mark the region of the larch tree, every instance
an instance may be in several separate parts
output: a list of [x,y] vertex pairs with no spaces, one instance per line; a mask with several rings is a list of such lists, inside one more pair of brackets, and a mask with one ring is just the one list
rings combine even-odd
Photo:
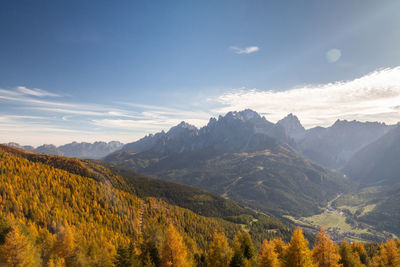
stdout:
[[287,248],[285,253],[284,266],[289,267],[312,267],[317,266],[313,261],[312,254],[308,246],[308,241],[305,239],[301,228],[297,227],[294,231],[290,242]]
[[313,248],[312,253],[314,260],[317,263],[318,267],[339,267],[343,265],[339,264],[340,258],[338,251],[338,246],[330,238],[325,232],[324,228],[322,227],[317,237],[317,241]]
[[167,229],[164,243],[161,250],[161,267],[183,267],[190,266],[190,263],[188,259],[187,247],[185,245],[181,236],[172,224],[170,224]]
[[278,259],[281,261],[283,261],[285,252],[287,248],[287,244],[279,237],[280,238],[275,238],[272,240],[272,244],[273,242],[275,252],[278,254]]
[[278,254],[275,250],[275,247],[273,241],[264,240],[261,247],[258,257],[258,266],[261,267],[279,267],[281,266],[280,262],[278,258]]
[[213,236],[213,240],[210,246],[207,259],[207,266],[224,267],[228,267],[232,257],[232,250],[229,245],[226,237],[224,233],[221,233],[215,232]]
[[372,262],[372,266],[377,267],[395,267],[400,266],[400,253],[395,241],[392,239],[381,245],[378,254],[373,258]]
[[345,240],[340,246],[339,252],[341,257],[339,264],[340,263],[341,263],[343,267],[360,267],[365,266],[361,261],[358,254],[353,252],[352,246]]
[[1,266],[8,267],[35,267],[41,265],[39,257],[37,252],[35,248],[27,237],[21,233],[18,229],[15,229],[10,232],[6,236],[4,244],[0,248],[0,262]]

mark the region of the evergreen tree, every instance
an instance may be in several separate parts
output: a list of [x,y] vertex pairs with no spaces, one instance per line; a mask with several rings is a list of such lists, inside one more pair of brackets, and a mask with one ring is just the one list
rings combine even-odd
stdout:
[[275,247],[273,241],[270,241],[264,240],[261,247],[258,257],[258,266],[261,267],[278,267],[280,266],[280,262],[278,258],[278,253],[275,251]]
[[246,267],[246,265],[245,260],[243,254],[239,251],[237,250],[235,251],[229,266],[232,267]]
[[132,251],[128,248],[130,247],[125,247],[121,245],[117,247],[117,254],[114,262],[116,267],[133,267],[132,262]]
[[188,260],[187,249],[184,243],[182,238],[178,232],[172,224],[170,224],[167,229],[166,234],[165,240],[161,252],[161,267],[183,267],[190,266],[190,262]]
[[308,246],[308,241],[303,237],[302,229],[298,227],[294,231],[290,242],[287,248],[285,253],[285,257],[284,266],[289,267],[312,267],[317,265],[313,261],[311,252]]
[[237,251],[241,253],[245,259],[250,260],[255,254],[255,250],[250,236],[248,232],[243,232],[239,231],[235,236],[234,241],[234,248],[235,252]]
[[208,254],[207,261],[208,266],[223,267],[228,267],[232,257],[232,250],[229,246],[228,241],[224,233],[221,233],[215,232],[213,237],[213,241],[210,246]]
[[339,265],[340,256],[338,252],[338,246],[330,239],[328,235],[327,236],[323,227],[321,227],[321,229],[318,235],[317,236],[317,241],[312,251],[313,256],[314,260],[318,265],[318,267],[340,267],[341,265],[340,263]]

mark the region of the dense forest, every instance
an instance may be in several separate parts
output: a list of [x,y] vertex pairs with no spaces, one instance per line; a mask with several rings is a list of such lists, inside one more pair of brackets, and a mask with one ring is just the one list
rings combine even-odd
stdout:
[[[391,240],[383,244],[357,244],[344,242],[338,247],[322,230],[310,250],[311,245],[299,227],[293,231],[293,227],[267,214],[259,214],[199,191],[193,189],[194,201],[189,199],[186,187],[170,187],[185,198],[186,209],[179,206],[180,201],[175,193],[170,204],[162,189],[161,183],[153,196],[148,191],[149,180],[129,180],[104,167],[90,162],[55,156],[46,156],[0,146],[0,266],[399,266],[399,242]],[[210,201],[218,203],[208,217],[200,215],[194,211],[201,211],[201,202],[211,206]],[[223,214],[224,207],[229,207]]]

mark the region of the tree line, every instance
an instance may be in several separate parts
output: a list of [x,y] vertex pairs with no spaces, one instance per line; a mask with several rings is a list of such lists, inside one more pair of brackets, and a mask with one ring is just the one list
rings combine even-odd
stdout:
[[339,245],[332,241],[322,226],[313,248],[310,248],[301,228],[296,228],[289,243],[285,243],[280,237],[263,241],[260,248],[257,252],[247,231],[238,231],[231,243],[223,232],[215,232],[205,256],[201,258],[196,258],[190,253],[178,231],[171,223],[166,231],[164,243],[158,248],[149,240],[145,241],[138,249],[132,246],[118,248],[115,265],[119,267],[144,266],[177,267],[201,266],[206,267],[313,267],[400,267],[400,241],[390,240],[383,243],[361,243],[344,241]]

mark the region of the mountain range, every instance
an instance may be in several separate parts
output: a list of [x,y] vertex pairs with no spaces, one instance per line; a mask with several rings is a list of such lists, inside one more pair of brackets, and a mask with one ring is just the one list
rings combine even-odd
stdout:
[[99,159],[104,157],[109,154],[122,148],[123,144],[117,141],[112,141],[110,142],[100,142],[88,143],[84,142],[78,143],[79,142],[74,142],[60,146],[50,145],[52,144],[46,144],[39,146],[35,148],[32,146],[23,146],[16,143],[8,143],[7,145],[24,149],[30,151],[44,154],[64,156],[68,157],[72,157],[92,159]]
[[332,198],[339,192],[344,191],[348,186],[348,180],[338,173],[329,170],[312,162],[300,154],[290,144],[294,142],[281,124],[274,124],[250,109],[239,112],[230,112],[217,119],[211,118],[207,125],[199,129],[187,123],[183,122],[167,131],[147,136],[135,142],[127,144],[120,150],[106,157],[105,161],[165,180],[193,186],[213,192],[234,200],[246,206],[259,210],[281,215],[285,214],[306,215],[316,213]]
[[[294,114],[290,114],[275,124],[251,110],[247,109],[239,112],[231,112],[217,118],[211,118],[206,126],[198,128],[185,122],[179,124],[166,131],[148,135],[137,141],[124,145],[118,142],[73,143],[62,146],[46,145],[35,148],[27,146],[22,147],[14,143],[9,145],[40,153],[82,158],[102,159],[101,163],[117,171],[130,175],[132,171],[163,180],[191,186],[211,192],[255,210],[279,215],[308,216],[321,212],[330,200],[335,199],[333,205],[348,206],[355,210],[351,218],[377,227],[384,230],[400,233],[400,228],[394,227],[394,219],[400,218],[400,212],[396,205],[400,189],[399,170],[398,166],[400,134],[399,126],[375,122],[366,122],[338,120],[329,127],[316,127],[306,130]],[[152,186],[170,188],[165,184],[156,184],[153,179]],[[134,179],[138,188],[146,180]],[[172,204],[185,202],[176,198]],[[207,209],[198,208],[197,212],[204,213]],[[172,194],[164,191],[158,197]],[[153,191],[145,189],[147,195]],[[338,194],[342,194],[340,198],[336,198]]]

